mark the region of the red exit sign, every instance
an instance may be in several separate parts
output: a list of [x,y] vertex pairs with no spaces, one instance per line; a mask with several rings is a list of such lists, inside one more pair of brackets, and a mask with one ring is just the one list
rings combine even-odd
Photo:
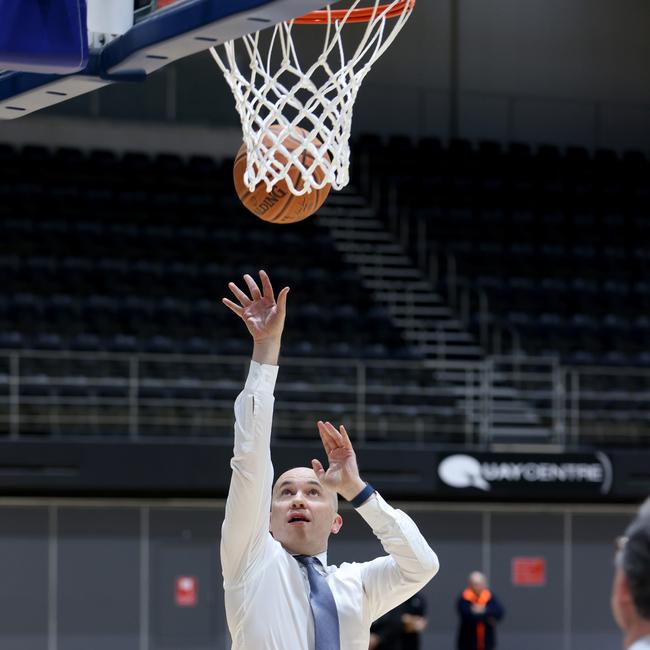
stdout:
[[198,603],[198,579],[193,576],[180,576],[176,578],[175,587],[175,601],[177,606],[182,607],[195,607]]
[[546,561],[544,557],[516,557],[512,559],[511,570],[511,577],[513,585],[518,586],[544,586],[546,583]]

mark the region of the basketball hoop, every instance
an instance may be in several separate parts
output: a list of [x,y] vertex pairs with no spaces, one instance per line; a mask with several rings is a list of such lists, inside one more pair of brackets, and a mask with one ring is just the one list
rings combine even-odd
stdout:
[[[283,179],[293,194],[299,196],[331,184],[337,191],[348,185],[350,155],[349,142],[354,104],[363,81],[374,63],[389,47],[412,13],[416,0],[371,1],[373,6],[359,7],[363,0],[354,0],[350,9],[333,10],[329,7],[224,44],[223,52],[211,47],[212,56],[221,69],[233,93],[242,124],[243,136],[247,151],[247,165],[243,180],[251,191],[262,181],[269,192]],[[322,25],[325,32],[323,48],[316,60],[307,67],[301,65],[293,35],[294,25]],[[347,56],[343,36],[345,24],[366,23],[366,27],[354,49]],[[300,132],[297,127],[305,129],[298,146],[289,151],[282,142]],[[300,172],[300,182],[295,184],[288,170],[296,166]],[[302,163],[309,159],[309,167]]]
[[385,14],[385,18],[395,18],[399,17],[406,7],[406,5],[410,5],[409,10],[411,10],[415,5],[416,0],[399,0],[398,2],[390,4],[379,5],[374,7],[333,10],[317,10],[298,18],[294,19],[295,24],[311,25],[324,24],[339,21],[343,21],[348,24],[355,23],[368,23],[377,15]]

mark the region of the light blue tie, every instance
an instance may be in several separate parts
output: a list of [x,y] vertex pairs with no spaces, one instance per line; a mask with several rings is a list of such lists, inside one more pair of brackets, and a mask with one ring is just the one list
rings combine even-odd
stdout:
[[339,625],[338,613],[333,595],[325,577],[321,575],[316,566],[322,566],[319,560],[314,556],[294,556],[297,561],[306,567],[310,588],[310,603],[314,620],[315,636],[315,650],[340,650]]

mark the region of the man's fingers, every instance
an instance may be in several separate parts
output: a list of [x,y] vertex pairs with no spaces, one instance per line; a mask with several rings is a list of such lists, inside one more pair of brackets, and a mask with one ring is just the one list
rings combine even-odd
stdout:
[[335,448],[328,431],[325,425],[321,420],[317,424],[322,443],[328,456]]
[[263,298],[270,299],[275,303],[275,298],[273,288],[267,273],[263,270],[260,270],[259,273],[262,285],[263,293]]
[[222,298],[222,303],[230,309],[236,314],[241,317],[244,311],[243,307],[236,304],[230,300],[226,298]]
[[328,434],[335,444],[335,446],[342,446],[344,442],[344,437],[329,421],[325,423]]
[[258,286],[255,281],[250,275],[247,274],[243,276],[246,283],[250,291],[253,300],[257,300],[261,298],[261,293]]
[[237,298],[244,307],[250,304],[251,300],[246,295],[234,282],[229,282],[228,286],[232,292]]
[[325,475],[325,471],[323,466],[320,461],[316,459],[312,459],[311,463],[314,471],[317,477],[320,479]]
[[344,426],[345,425],[340,425],[339,430],[342,437],[343,438],[343,442],[346,447],[352,448],[352,444],[348,434]]
[[278,296],[277,303],[278,308],[282,313],[286,312],[286,308],[287,296],[290,290],[289,287],[284,287]]

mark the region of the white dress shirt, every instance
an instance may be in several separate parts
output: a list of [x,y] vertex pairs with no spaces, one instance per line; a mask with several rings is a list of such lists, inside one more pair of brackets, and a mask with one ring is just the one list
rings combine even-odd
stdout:
[[[306,571],[269,533],[269,519],[273,474],[270,450],[270,439],[274,399],[273,393],[278,367],[252,362],[245,387],[235,401],[235,437],[231,480],[222,529],[221,556],[224,581],[226,614],[234,650],[314,650],[314,626],[309,600],[309,587]],[[327,566],[326,552],[318,556],[324,567],[323,571],[336,602],[340,626],[340,650],[368,650],[370,623],[418,591],[436,574],[439,566],[437,557],[410,518],[404,513],[391,507],[376,493],[357,509],[389,554],[365,563],[345,563],[340,566]]]
[[650,634],[638,640],[630,646],[627,650],[650,650]]

